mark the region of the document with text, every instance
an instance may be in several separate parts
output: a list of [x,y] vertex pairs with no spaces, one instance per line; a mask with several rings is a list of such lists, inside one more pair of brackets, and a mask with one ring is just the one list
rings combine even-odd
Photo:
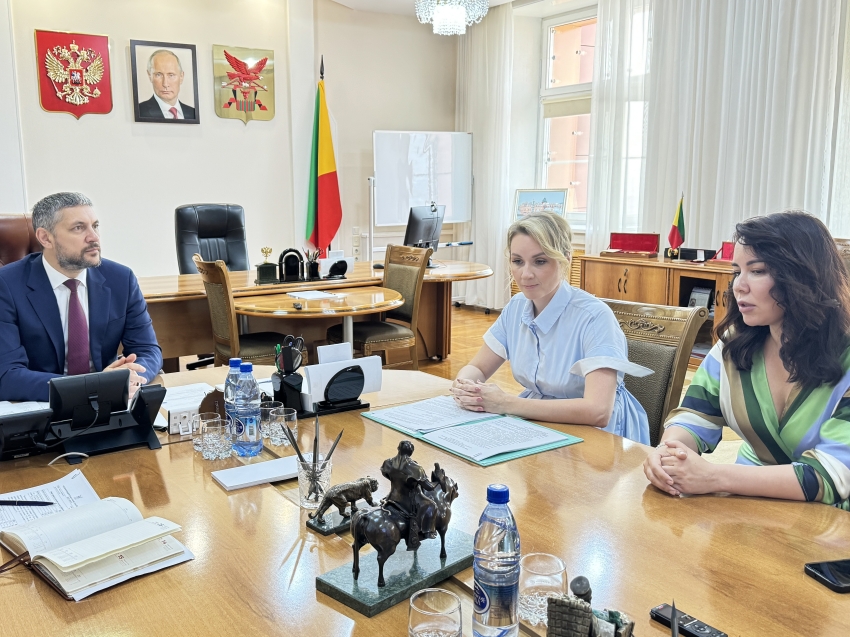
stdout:
[[481,460],[505,453],[532,448],[564,440],[565,434],[516,418],[508,416],[503,416],[482,421],[433,431],[425,435],[423,439],[454,452],[476,460]]
[[430,399],[380,410],[373,413],[373,418],[385,424],[412,432],[424,433],[494,417],[493,414],[469,411],[459,407],[451,396],[439,396]]

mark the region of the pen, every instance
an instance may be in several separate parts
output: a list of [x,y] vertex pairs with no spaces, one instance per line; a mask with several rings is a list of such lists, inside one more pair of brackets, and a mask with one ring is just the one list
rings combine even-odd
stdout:
[[473,241],[462,241],[458,242],[446,242],[445,247],[463,246],[468,245],[473,245]]
[[330,461],[332,455],[341,437],[344,430],[341,430],[331,447],[324,461],[326,462]]
[[294,435],[288,426],[284,425],[283,430],[293,447],[295,451],[300,462],[306,462],[299,448],[295,439]]
[[0,500],[0,506],[52,506],[56,504],[54,502],[38,501],[11,500]]

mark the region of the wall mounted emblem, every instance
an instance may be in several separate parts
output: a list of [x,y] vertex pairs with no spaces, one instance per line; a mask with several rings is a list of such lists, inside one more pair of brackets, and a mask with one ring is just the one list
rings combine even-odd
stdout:
[[108,36],[36,30],[35,36],[41,106],[45,111],[69,113],[78,119],[86,114],[105,114],[112,111],[112,99]]
[[271,120],[274,116],[275,105],[274,88],[274,51],[214,45],[213,52],[215,99],[215,108],[217,116],[227,119],[239,119],[246,123],[251,120]]

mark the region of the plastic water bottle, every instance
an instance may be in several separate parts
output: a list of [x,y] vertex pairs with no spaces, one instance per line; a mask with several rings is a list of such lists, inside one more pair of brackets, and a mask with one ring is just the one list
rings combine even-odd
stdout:
[[238,381],[239,381],[241,360],[240,358],[231,358],[229,362],[229,370],[225,382],[224,393],[225,411],[227,432],[233,440],[235,430],[233,425],[235,417],[236,408],[235,404]]
[[520,538],[514,518],[508,506],[509,490],[506,485],[496,484],[488,486],[487,493],[488,504],[481,516],[474,540],[474,563],[473,636],[478,637],[515,637],[518,633],[518,596],[520,565]]
[[261,452],[263,445],[260,426],[260,392],[258,384],[254,378],[252,362],[243,362],[240,366],[240,374],[237,386],[235,401],[236,413],[233,449],[241,456],[256,456]]

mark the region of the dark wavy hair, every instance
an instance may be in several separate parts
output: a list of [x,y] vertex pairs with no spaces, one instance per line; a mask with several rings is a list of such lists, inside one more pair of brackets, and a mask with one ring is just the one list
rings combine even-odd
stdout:
[[[736,225],[734,242],[748,246],[762,261],[775,282],[770,294],[784,312],[779,356],[789,373],[789,381],[808,387],[837,383],[842,376],[841,358],[850,341],[850,276],[840,256],[834,240],[826,227],[819,219],[802,211],[792,210],[748,219]],[[726,293],[727,314],[715,328],[715,335],[724,341],[723,356],[728,360],[732,360],[738,369],[751,370],[754,355],[762,346],[769,333],[769,326],[748,326],[744,321],[730,286]]]

